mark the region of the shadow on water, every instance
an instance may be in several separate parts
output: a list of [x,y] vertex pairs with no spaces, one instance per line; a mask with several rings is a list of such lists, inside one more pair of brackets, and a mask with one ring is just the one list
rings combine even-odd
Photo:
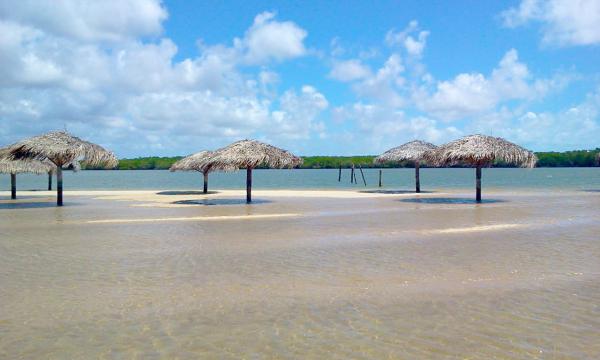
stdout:
[[[50,201],[48,202],[0,202],[0,210],[23,209],[49,208],[57,207],[56,201]],[[79,205],[76,203],[65,203],[64,206],[67,207]]]
[[[415,191],[405,190],[363,190],[358,192],[363,193],[384,194],[416,194],[416,192]],[[419,193],[434,193],[434,191],[422,191]]]
[[475,199],[469,198],[412,198],[408,199],[403,199],[397,200],[403,202],[415,203],[432,204],[475,204],[498,203],[505,202],[505,200],[493,199],[484,199],[479,203],[476,202]]
[[197,205],[211,206],[218,205],[256,205],[260,204],[271,203],[271,201],[258,199],[259,200],[254,200],[249,204],[243,199],[196,199],[192,200],[182,200],[173,202],[172,204]]
[[155,194],[160,195],[207,195],[220,193],[217,191],[208,191],[206,194],[202,191],[162,191]]

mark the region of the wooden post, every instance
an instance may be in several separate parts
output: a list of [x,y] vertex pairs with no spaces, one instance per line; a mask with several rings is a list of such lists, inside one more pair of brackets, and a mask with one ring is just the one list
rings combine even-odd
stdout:
[[252,178],[252,168],[248,167],[247,170],[247,179],[246,183],[247,187],[247,203],[251,203],[251,196]]
[[16,199],[16,174],[12,173],[11,174],[11,199]]
[[340,163],[339,167],[338,182],[341,182],[342,166]]
[[481,165],[478,164],[476,168],[476,202],[481,202],[481,185],[482,169]]
[[351,177],[350,175],[351,184],[354,183],[354,176],[355,168],[353,163],[351,170]]
[[416,189],[416,193],[420,193],[420,175],[419,173],[420,169],[420,165],[418,160],[416,163],[415,161],[415,173]]
[[51,191],[52,189],[52,179],[53,175],[52,172],[48,172],[48,191]]
[[359,169],[361,173],[361,174],[364,184],[365,188],[367,186],[366,182],[362,168],[361,164],[360,166],[359,164]]
[[382,187],[382,169],[380,169],[379,172],[379,187]]
[[203,193],[206,194],[207,194],[208,190],[208,172],[204,172],[203,174],[204,180]]
[[63,181],[62,170],[62,166],[57,166],[56,174],[57,176],[57,206],[63,206]]

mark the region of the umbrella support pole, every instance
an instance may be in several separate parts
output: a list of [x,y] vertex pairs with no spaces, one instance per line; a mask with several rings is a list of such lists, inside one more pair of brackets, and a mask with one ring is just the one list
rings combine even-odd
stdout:
[[247,194],[247,203],[251,203],[251,197],[252,177],[252,168],[247,168],[246,190]]
[[51,191],[52,189],[52,179],[53,175],[52,172],[49,172],[48,175],[48,191]]
[[379,187],[382,187],[382,171],[380,168],[379,173]]
[[16,174],[12,174],[11,172],[11,199],[16,199]]
[[63,181],[62,166],[57,166],[57,172],[56,170],[57,180],[57,206],[63,206]]
[[363,170],[361,165],[359,165],[359,169],[364,183],[365,188],[367,185],[364,175]]
[[481,202],[481,185],[482,169],[480,165],[477,165],[476,170],[476,202]]
[[208,173],[206,172],[204,173],[203,174],[204,181],[203,186],[203,193],[206,194],[207,194],[208,190]]
[[415,164],[415,179],[416,189],[416,193],[420,193],[420,165],[418,161]]

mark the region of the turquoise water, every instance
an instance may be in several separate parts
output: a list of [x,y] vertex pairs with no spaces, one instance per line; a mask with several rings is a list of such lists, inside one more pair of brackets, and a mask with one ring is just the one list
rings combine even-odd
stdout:
[[[189,172],[180,172],[174,173],[164,170],[139,170],[135,171],[81,171],[77,173],[65,172],[64,178],[65,190],[101,190],[188,189],[201,188],[203,180],[201,173]],[[490,189],[498,188],[525,189],[600,189],[600,168],[551,168],[519,169],[495,168],[483,170],[483,187]],[[358,184],[350,184],[350,170],[342,170],[342,181],[338,182],[338,169],[295,169],[293,170],[254,170],[253,175],[253,186],[257,189],[365,189],[360,172],[357,173]],[[455,189],[474,187],[474,169],[437,169],[421,169],[421,190],[450,188]],[[383,189],[392,189],[411,190],[414,186],[414,169],[383,169]],[[245,187],[245,170],[232,173],[211,173],[209,180],[209,188],[222,189],[241,189]],[[21,173],[17,178],[17,188],[21,190],[45,190],[47,186],[47,177]],[[364,169],[364,174],[368,189],[378,188],[378,169]],[[0,190],[10,190],[10,177],[3,173],[0,177]]]

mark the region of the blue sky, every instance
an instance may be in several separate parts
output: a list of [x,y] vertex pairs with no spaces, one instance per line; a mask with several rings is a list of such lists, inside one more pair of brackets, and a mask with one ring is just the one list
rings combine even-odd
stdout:
[[599,147],[600,124],[600,0],[434,1],[324,2],[123,0],[92,3],[80,0],[66,0],[62,2],[24,0],[14,4],[0,3],[0,145],[46,131],[65,128],[81,137],[109,147],[121,157],[156,155],[181,155],[222,146],[241,138],[258,138],[303,154],[375,154],[416,138],[439,144],[473,132],[501,136],[534,150],[562,150]]

